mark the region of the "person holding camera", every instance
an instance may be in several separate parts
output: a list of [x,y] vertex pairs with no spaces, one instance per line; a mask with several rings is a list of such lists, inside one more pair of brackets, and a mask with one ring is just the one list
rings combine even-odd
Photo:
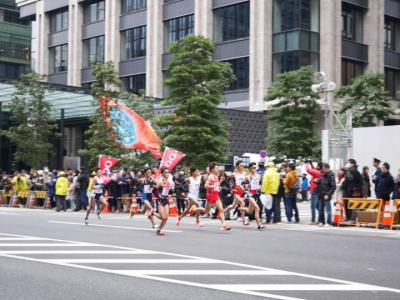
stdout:
[[311,204],[311,220],[310,225],[317,225],[316,220],[317,220],[316,216],[316,212],[318,209],[318,195],[316,190],[318,187],[320,183],[321,173],[321,168],[322,164],[321,162],[317,164],[314,169],[313,163],[310,159],[307,163],[306,167],[306,171],[309,175],[313,176],[312,177],[310,181]]

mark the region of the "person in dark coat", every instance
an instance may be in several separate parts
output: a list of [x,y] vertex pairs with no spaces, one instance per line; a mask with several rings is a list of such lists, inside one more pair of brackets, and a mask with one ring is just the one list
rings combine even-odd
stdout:
[[363,186],[362,191],[364,198],[371,197],[371,183],[369,173],[369,169],[366,165],[365,167],[364,165],[362,173],[363,182]]
[[386,201],[390,200],[390,196],[394,189],[394,180],[391,174],[390,173],[390,166],[388,163],[384,163],[381,168],[381,172],[379,176],[377,177],[376,182],[376,187],[375,189],[377,198],[382,199]]
[[362,191],[363,181],[362,176],[360,173],[357,168],[358,167],[356,161],[353,159],[349,159],[347,162],[346,166],[345,179],[342,185],[343,195],[346,198],[362,198]]
[[394,179],[394,189],[392,197],[393,200],[400,200],[400,170],[399,168],[397,175]]
[[380,165],[381,162],[382,161],[377,158],[373,158],[373,165],[375,168],[376,169],[372,177],[372,182],[374,183],[375,187],[374,186],[375,196],[376,194],[377,181],[376,183],[378,176],[382,173]]
[[325,226],[325,210],[327,214],[327,223],[332,226],[332,216],[331,201],[332,197],[335,192],[336,188],[336,184],[335,175],[330,169],[330,165],[325,162],[322,166],[322,175],[320,178],[320,183],[317,189],[317,191],[319,202],[319,226]]

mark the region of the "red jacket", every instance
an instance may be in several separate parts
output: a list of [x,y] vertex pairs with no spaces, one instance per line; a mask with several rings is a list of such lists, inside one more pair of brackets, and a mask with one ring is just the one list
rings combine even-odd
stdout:
[[316,178],[317,179],[320,179],[321,177],[321,172],[319,170],[312,168],[308,165],[307,164],[306,169],[307,173],[311,175],[312,177],[310,183],[310,192],[312,193],[319,185],[319,184],[314,182]]

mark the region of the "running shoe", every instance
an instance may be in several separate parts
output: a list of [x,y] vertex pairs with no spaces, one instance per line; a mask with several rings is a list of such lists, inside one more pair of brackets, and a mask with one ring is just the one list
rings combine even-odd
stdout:
[[98,219],[100,220],[101,219],[100,212],[98,210],[97,215]]
[[165,234],[165,232],[158,230],[157,230],[156,234],[160,236],[164,236]]
[[247,221],[243,221],[243,225],[248,226],[252,224],[250,222],[246,220]]
[[198,222],[197,221],[196,226],[201,228],[202,227],[204,226],[202,223]]
[[260,230],[260,231],[265,229],[265,226],[260,225],[256,228],[259,230]]
[[224,223],[223,225],[222,223],[221,230],[227,230],[225,231],[231,230],[231,227],[226,223]]
[[157,224],[153,224],[152,227],[154,229],[158,229],[159,227],[159,225]]
[[176,222],[176,226],[179,226],[181,221],[181,217],[178,217]]
[[134,211],[132,209],[130,212],[130,219],[132,219],[134,215]]
[[86,216],[85,221],[85,225],[88,225],[88,218]]

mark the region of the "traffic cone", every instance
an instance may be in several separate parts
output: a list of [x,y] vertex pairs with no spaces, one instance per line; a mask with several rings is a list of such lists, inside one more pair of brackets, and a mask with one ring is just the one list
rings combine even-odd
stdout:
[[5,194],[3,191],[0,191],[0,205],[4,205],[8,203],[5,202],[7,202]]
[[390,201],[385,201],[383,216],[383,218],[381,224],[382,225],[387,226],[391,226],[392,222],[392,218],[393,218],[392,214],[392,210],[390,205]]
[[134,215],[135,214],[139,213],[138,202],[137,204],[137,199],[136,197],[132,197],[132,202],[130,212],[130,217],[131,219]]
[[42,208],[47,209],[52,209],[52,206],[50,197],[49,198],[48,196],[44,202],[44,207]]
[[18,198],[16,193],[15,193],[11,196],[10,203],[10,207],[17,207],[20,203],[20,199]]
[[171,196],[169,196],[169,208],[170,206],[169,212],[169,216],[179,216],[179,214],[176,207],[175,202]]
[[104,214],[108,213],[112,213],[111,212],[110,206],[108,201],[109,199],[110,198],[106,197],[106,203],[107,203],[103,208],[101,212]]
[[336,203],[335,209],[335,213],[333,223],[337,225],[337,226],[343,221],[342,212],[342,205],[341,201],[338,200]]
[[28,196],[27,201],[27,207],[30,208],[35,207],[37,204],[37,200],[34,193],[30,193]]

